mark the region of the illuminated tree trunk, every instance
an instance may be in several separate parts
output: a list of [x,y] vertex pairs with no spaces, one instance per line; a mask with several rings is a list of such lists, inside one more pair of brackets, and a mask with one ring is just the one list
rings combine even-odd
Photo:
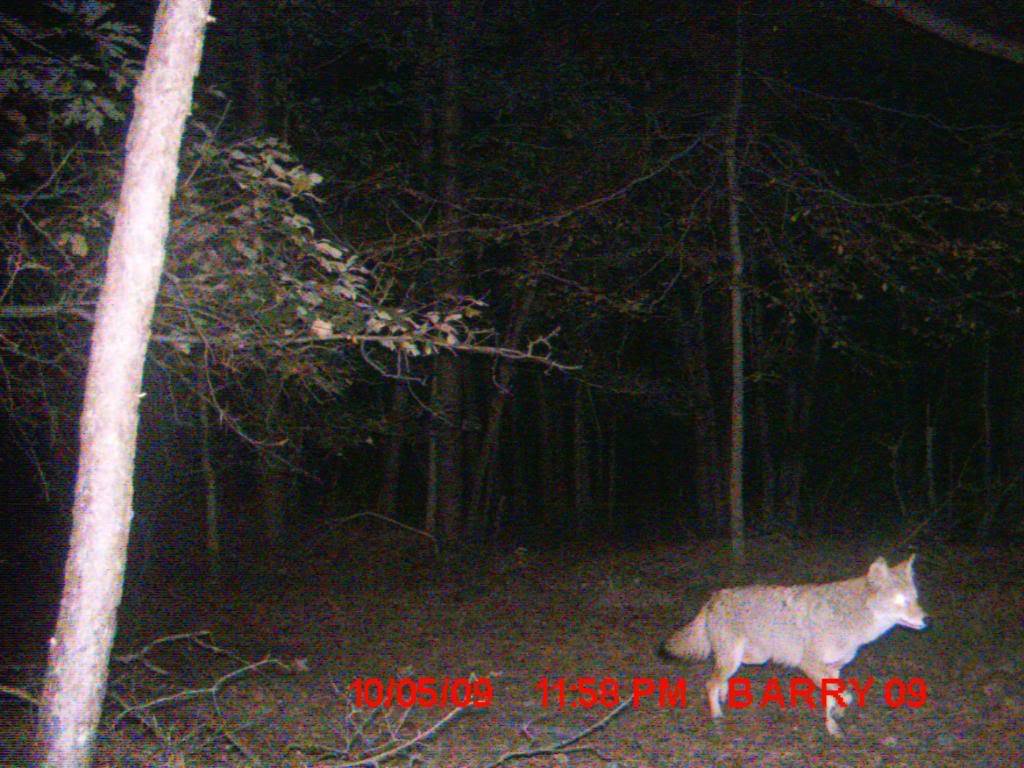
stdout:
[[210,0],[163,0],[157,11],[153,37],[136,95],[136,110],[128,133],[125,169],[92,336],[80,431],[80,450],[70,547],[55,634],[51,641],[40,722],[41,763],[48,768],[77,768],[89,765],[106,687],[109,658],[115,635],[132,513],[133,475],[143,369],[157,291],[163,267],[171,197],[174,191],[181,139],[200,59]]
[[744,479],[744,404],[745,398],[743,304],[744,255],[742,247],[740,228],[740,211],[741,197],[737,151],[740,113],[743,95],[743,26],[744,16],[743,1],[739,0],[737,7],[737,23],[734,80],[725,153],[728,193],[728,220],[729,240],[732,264],[731,299],[732,373],[729,504],[730,512],[730,537],[734,564],[742,564],[745,559],[745,530],[743,489]]

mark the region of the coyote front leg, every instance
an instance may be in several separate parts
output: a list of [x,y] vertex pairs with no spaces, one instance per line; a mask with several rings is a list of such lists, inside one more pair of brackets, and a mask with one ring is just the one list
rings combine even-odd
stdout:
[[[825,715],[826,727],[829,734],[836,738],[843,738],[843,733],[835,720],[844,716],[849,705],[852,700],[852,693],[848,690],[844,690],[840,695],[843,702],[842,706],[838,706],[834,696],[830,695],[825,702]],[[830,666],[818,659],[806,659],[799,665],[803,672],[823,690],[823,679],[839,679],[840,667]]]

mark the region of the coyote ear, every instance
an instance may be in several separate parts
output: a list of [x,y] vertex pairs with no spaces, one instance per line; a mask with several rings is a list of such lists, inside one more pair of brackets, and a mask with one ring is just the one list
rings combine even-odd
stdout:
[[879,556],[870,566],[867,576],[868,582],[873,586],[881,586],[890,580],[890,573],[889,568],[885,559]]
[[898,567],[906,571],[908,575],[912,576],[913,572],[913,563],[917,553],[913,553],[908,559],[900,563]]

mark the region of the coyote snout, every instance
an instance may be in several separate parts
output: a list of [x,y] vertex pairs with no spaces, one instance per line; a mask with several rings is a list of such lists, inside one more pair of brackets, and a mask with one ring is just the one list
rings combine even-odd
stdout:
[[[874,640],[898,624],[918,631],[926,626],[926,615],[920,606],[913,577],[913,556],[890,569],[883,557],[876,560],[864,576],[838,582],[792,586],[753,586],[716,591],[691,623],[676,632],[664,643],[663,650],[672,656],[702,659],[714,654],[715,669],[706,687],[711,714],[715,719],[722,716],[721,704],[725,701],[728,680],[742,664],[761,664],[771,661],[798,668],[818,684],[825,678],[838,678],[841,669],[855,657],[860,647]],[[842,736],[835,719],[846,712],[830,696],[825,707],[826,730],[835,737]],[[848,705],[853,695],[848,691],[842,695],[844,705]]]

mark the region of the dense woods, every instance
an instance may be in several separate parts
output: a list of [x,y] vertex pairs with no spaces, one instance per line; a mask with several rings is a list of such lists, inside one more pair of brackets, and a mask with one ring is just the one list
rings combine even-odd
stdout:
[[[143,381],[127,589],[159,573],[202,573],[212,586],[253,571],[272,574],[293,559],[346,557],[331,536],[354,524],[420,539],[443,572],[459,559],[576,543],[731,539],[736,563],[758,536],[887,536],[906,541],[989,542],[1024,536],[1024,215],[1023,31],[1014,4],[844,2],[632,3],[215,1],[184,137]],[[0,424],[9,529],[39,558],[26,569],[57,569],[70,535],[86,373],[125,160],[124,140],[157,4],[60,1],[0,12]]]
[[[982,536],[1019,529],[1022,513],[1020,306],[1018,126],[1003,97],[1022,77],[1018,66],[944,41],[860,4],[749,5],[744,39],[737,38],[734,9],[716,4],[593,9],[559,4],[346,4],[299,2],[218,9],[187,135],[143,404],[140,523],[160,526],[159,540],[197,548],[204,539],[199,488],[224,485],[222,524],[274,542],[289,525],[371,509],[430,531],[445,548],[492,541],[501,530],[535,543],[570,536],[727,532],[735,336],[743,332],[745,525],[753,534],[782,529],[841,530],[925,524],[943,534]],[[5,435],[23,492],[59,515],[69,499],[83,363],[119,170],[118,141],[148,17],[67,4],[5,18],[8,44],[4,217]],[[202,451],[211,451],[212,477],[202,478]],[[734,324],[730,291],[745,298]],[[736,251],[748,261],[742,274],[732,270]],[[178,516],[155,513],[171,502]]]

